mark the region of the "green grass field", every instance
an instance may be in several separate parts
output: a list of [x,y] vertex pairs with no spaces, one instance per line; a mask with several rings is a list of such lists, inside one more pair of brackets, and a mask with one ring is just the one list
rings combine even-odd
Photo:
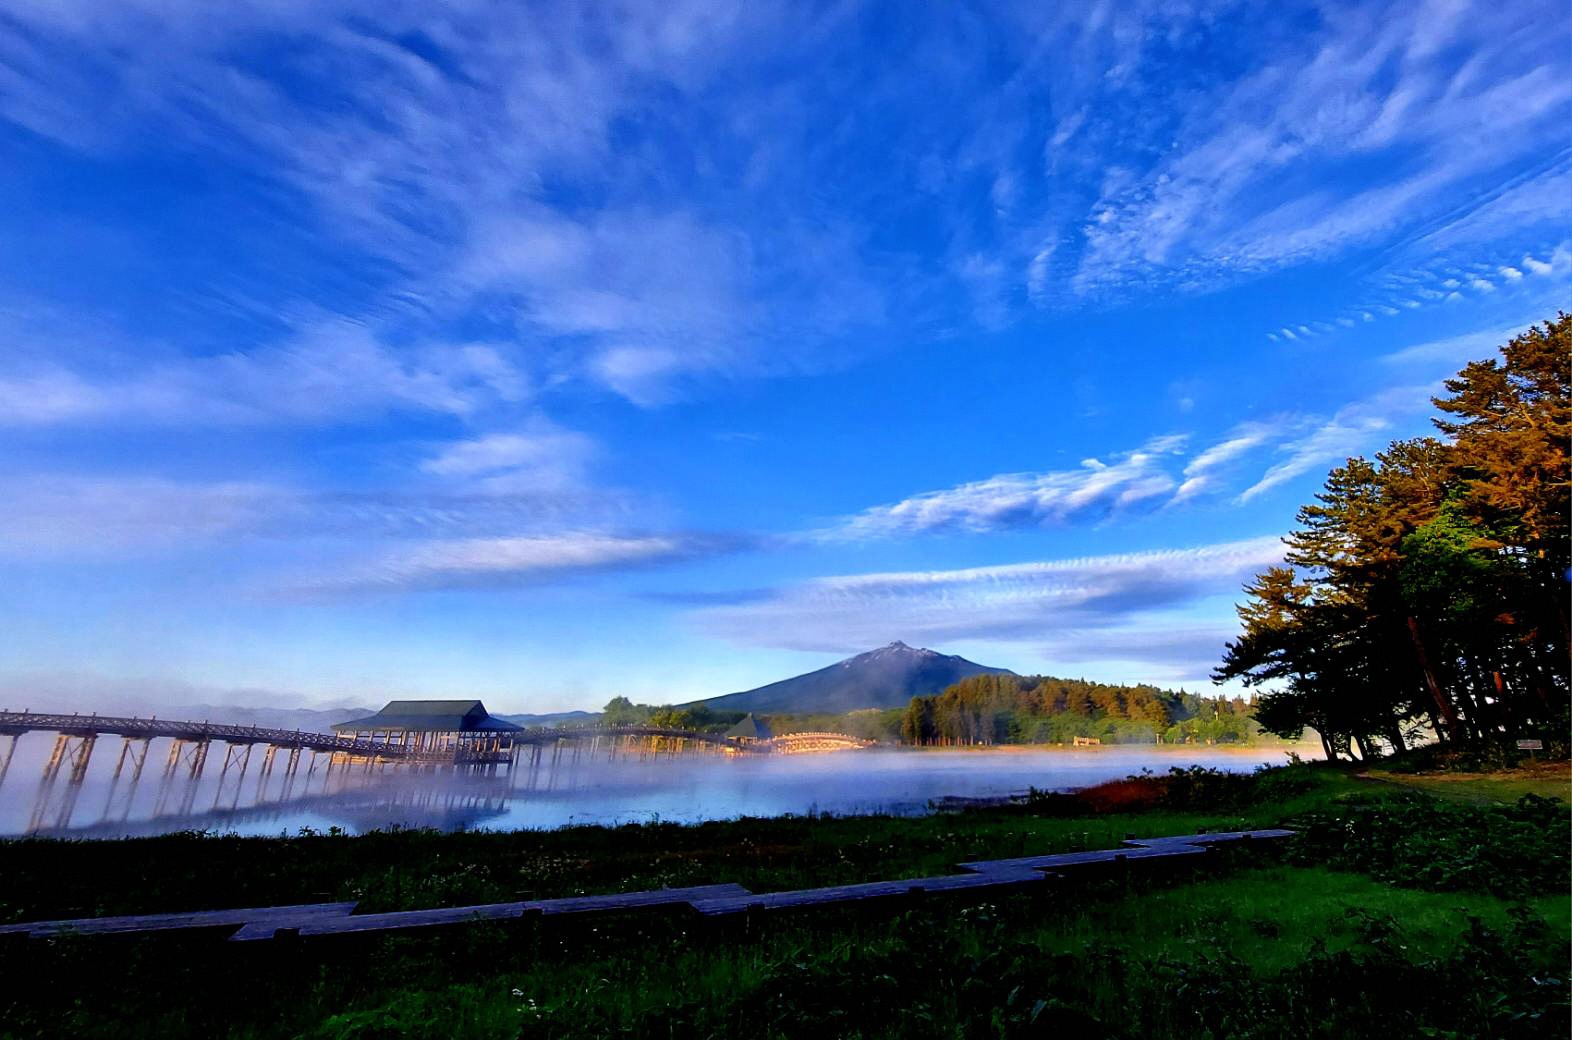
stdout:
[[1441,800],[1411,787],[1360,780],[1341,770],[1300,767],[1249,780],[1195,776],[1163,786],[1162,804],[1099,814],[1064,800],[922,818],[796,819],[508,834],[388,834],[284,840],[184,837],[92,844],[23,841],[0,844],[0,894],[5,919],[231,906],[348,897],[381,909],[735,880],[757,890],[942,872],[967,859],[1115,845],[1120,838],[1289,822],[1303,831],[1277,861],[1242,860],[1220,872],[1107,881],[1039,893],[715,923],[678,916],[468,927],[448,932],[237,949],[218,940],[173,936],[118,940],[64,939],[0,945],[0,1036],[486,1037],[1247,1037],[1566,1036],[1569,816],[1564,803],[1481,804]]
[[1369,775],[1377,780],[1410,785],[1440,797],[1482,804],[1510,804],[1529,794],[1547,798],[1555,797],[1572,804],[1572,770],[1565,761],[1526,763],[1514,769],[1495,773],[1461,772],[1399,773],[1382,770],[1371,770]]

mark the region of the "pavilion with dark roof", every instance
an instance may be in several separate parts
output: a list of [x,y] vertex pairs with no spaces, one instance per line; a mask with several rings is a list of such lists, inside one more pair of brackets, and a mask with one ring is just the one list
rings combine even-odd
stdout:
[[494,764],[511,760],[515,734],[524,727],[491,716],[480,700],[398,700],[389,702],[374,715],[333,725],[333,730],[342,735],[377,741],[410,749],[421,756],[467,764],[476,763]]
[[725,731],[724,736],[737,739],[743,743],[762,742],[771,739],[773,735],[769,726],[755,717],[752,713],[748,713],[745,717],[729,729]]

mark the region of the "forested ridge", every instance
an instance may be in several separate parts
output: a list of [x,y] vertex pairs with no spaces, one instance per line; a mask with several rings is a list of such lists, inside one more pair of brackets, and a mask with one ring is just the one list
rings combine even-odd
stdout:
[[1315,503],[1300,508],[1283,565],[1267,569],[1246,588],[1247,600],[1238,608],[1244,632],[1230,644],[1213,678],[1261,688],[1255,718],[1269,731],[1289,736],[1311,726],[1320,733],[1329,757],[1366,757],[1434,738],[1444,743],[1491,744],[1529,737],[1564,746],[1569,723],[1567,578],[1569,573],[1568,446],[1572,433],[1569,369],[1572,364],[1572,316],[1562,313],[1502,346],[1498,358],[1472,362],[1446,383],[1435,424],[1439,436],[1393,442],[1373,459],[1353,458],[1331,472]]
[[1257,730],[1249,719],[1254,706],[1243,698],[1212,698],[1145,685],[1113,685],[1084,680],[983,674],[961,681],[937,696],[914,698],[901,717],[900,734],[903,743],[919,745],[949,745],[1069,743],[1076,737],[1094,738],[1104,743],[1202,742],[1211,743],[1248,741]]
[[[1143,685],[1114,685],[1085,680],[1008,674],[983,674],[965,678],[937,695],[914,698],[905,709],[866,709],[843,713],[771,713],[760,717],[776,732],[834,731],[883,742],[928,746],[1069,743],[1076,737],[1092,737],[1104,743],[1247,742],[1260,732],[1251,717],[1254,703],[1241,697],[1211,697]],[[634,704],[621,696],[608,703],[599,721],[604,725],[649,725],[719,732],[741,720],[743,712],[712,711],[703,705],[680,707]]]

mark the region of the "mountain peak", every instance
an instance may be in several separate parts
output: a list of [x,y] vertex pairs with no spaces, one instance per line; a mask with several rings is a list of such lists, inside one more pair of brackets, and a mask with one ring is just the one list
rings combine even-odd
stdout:
[[928,648],[913,647],[899,640],[897,640],[877,649],[846,659],[846,663],[873,656],[890,654],[897,655],[944,656]]
[[979,674],[1012,674],[1009,670],[982,665],[954,655],[946,655],[927,648],[914,648],[899,640],[853,656],[821,669],[751,690],[697,702],[717,710],[769,713],[839,713],[858,709],[904,707],[912,697],[932,695],[965,678]]

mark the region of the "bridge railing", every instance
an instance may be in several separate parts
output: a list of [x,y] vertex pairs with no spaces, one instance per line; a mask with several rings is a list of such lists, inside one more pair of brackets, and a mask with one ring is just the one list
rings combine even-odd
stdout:
[[514,743],[538,743],[544,741],[568,739],[590,739],[606,736],[664,737],[675,739],[685,739],[729,746],[738,746],[738,741],[723,734],[700,731],[648,726],[607,726],[577,725],[557,727],[529,727],[514,735]]
[[[230,743],[270,744],[321,751],[420,760],[430,754],[401,744],[345,737],[319,732],[219,723],[75,713],[0,712],[0,734],[40,730],[74,734],[118,735],[133,738],[169,738],[189,741],[218,740]],[[837,742],[854,746],[869,746],[872,742],[841,733],[813,732],[782,734],[761,742],[748,742],[722,734],[664,727],[632,726],[607,726],[532,727],[510,732],[513,745],[603,737],[653,737],[698,741],[735,749],[748,749],[776,742],[817,740]]]
[[55,713],[18,712],[0,712],[0,733],[42,730],[73,734],[117,735],[135,738],[168,738],[184,740],[218,740],[228,743],[266,743],[287,747],[296,746],[313,750],[390,757],[414,757],[413,749],[377,741],[361,740],[317,732],[230,724],[149,718]]

